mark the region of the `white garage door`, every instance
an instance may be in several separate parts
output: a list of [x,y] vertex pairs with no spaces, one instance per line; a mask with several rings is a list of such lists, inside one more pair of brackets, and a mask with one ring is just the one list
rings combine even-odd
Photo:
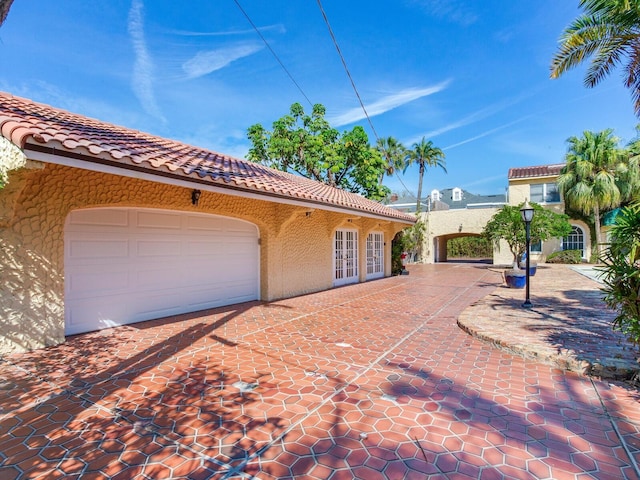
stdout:
[[214,307],[259,299],[259,251],[257,226],[244,221],[212,215],[161,210],[125,208],[102,208],[73,211],[68,217],[65,230],[65,334],[74,334]]

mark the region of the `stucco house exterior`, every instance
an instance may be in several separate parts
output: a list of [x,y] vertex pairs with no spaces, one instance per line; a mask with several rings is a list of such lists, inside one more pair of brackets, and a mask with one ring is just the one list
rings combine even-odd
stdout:
[[[459,187],[454,187],[441,190],[435,189],[430,192],[428,196],[421,200],[421,208],[420,219],[425,225],[425,232],[419,260],[423,263],[431,263],[446,262],[448,254],[447,246],[449,240],[460,237],[473,236],[479,236],[490,219],[506,202],[506,194],[484,195],[477,195]],[[404,212],[416,212],[416,198],[409,196],[391,197],[390,207]]]
[[62,343],[67,335],[253,300],[269,301],[391,275],[391,241],[396,233],[415,222],[415,217],[353,194],[310,180],[225,155],[99,121],[0,92],[0,171],[8,182],[0,191],[0,355]]
[[[519,205],[526,200],[537,203],[546,208],[559,213],[564,213],[565,206],[556,182],[559,175],[565,163],[556,164],[511,168],[508,173],[508,204],[513,205]],[[591,236],[589,227],[585,222],[575,219],[569,219],[573,230],[568,236],[561,239],[551,239],[545,242],[540,242],[531,246],[531,258],[535,261],[544,262],[549,254],[561,250],[581,250],[583,260],[588,261],[591,256]],[[494,254],[494,264],[511,264],[512,258],[506,243],[502,249]]]
[[[558,213],[564,213],[565,206],[556,183],[558,177],[565,164],[554,164],[511,168],[508,172],[508,186],[506,195],[476,195],[461,188],[434,189],[421,202],[421,220],[426,224],[426,229],[420,261],[424,263],[447,262],[447,242],[454,238],[480,235],[488,221],[505,204],[518,205],[528,200]],[[562,250],[580,250],[584,261],[591,259],[592,248],[591,233],[588,225],[583,220],[569,219],[573,231],[565,238],[531,244],[531,260],[543,263],[549,254]],[[407,195],[392,198],[389,206],[400,211],[416,212],[416,198]],[[511,265],[513,261],[512,255],[506,242],[502,241],[499,249],[494,249],[493,258],[493,265]]]

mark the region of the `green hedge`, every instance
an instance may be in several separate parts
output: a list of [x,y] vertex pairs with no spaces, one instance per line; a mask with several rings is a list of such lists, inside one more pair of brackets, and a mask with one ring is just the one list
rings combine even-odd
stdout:
[[578,264],[582,263],[582,255],[580,250],[565,250],[551,253],[546,259],[546,263],[565,264]]
[[449,239],[447,243],[447,258],[491,258],[493,255],[493,247],[490,241],[483,237],[476,237],[468,236]]

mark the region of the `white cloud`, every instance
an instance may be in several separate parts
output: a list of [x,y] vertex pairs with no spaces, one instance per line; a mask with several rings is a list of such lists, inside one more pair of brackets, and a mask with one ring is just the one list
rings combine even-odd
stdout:
[[478,20],[478,16],[471,10],[473,3],[465,0],[414,0],[410,2],[417,5],[429,15],[433,16],[440,19],[445,19],[454,23],[457,23],[465,27],[473,24]]
[[[436,85],[423,88],[409,88],[383,98],[377,101],[365,106],[370,118],[384,113],[423,97],[437,93],[445,89],[451,81],[447,80]],[[341,114],[328,118],[329,123],[335,126],[340,126],[350,124],[365,118],[366,117],[361,107],[355,107]]]
[[[218,36],[243,35],[256,33],[254,29],[247,29],[245,30],[234,30],[219,32],[201,32],[177,30],[171,30],[168,32],[176,35],[201,37]],[[260,32],[265,31],[275,31],[278,33],[287,33],[283,24],[275,24],[257,28]]]
[[442,148],[443,151],[452,149],[463,145],[487,136],[492,134],[523,121],[534,116],[532,113],[531,115],[527,115],[516,120],[509,122],[505,124],[486,131],[472,137]]
[[506,179],[504,174],[499,174],[501,175],[489,176],[491,177],[486,177],[470,182],[468,182],[462,185],[462,188],[468,189],[470,187],[481,185],[489,183],[492,183],[498,180],[502,180]]
[[[405,143],[409,145],[419,141],[424,137],[429,139],[450,131],[476,122],[491,116],[507,108],[517,104],[536,93],[537,89],[531,90],[520,95],[488,106],[470,114],[460,119],[437,129],[418,135],[407,141]],[[467,140],[446,148],[453,148],[468,142]],[[519,122],[528,117],[524,118],[506,125],[506,126]],[[487,135],[483,134],[476,138],[481,138]],[[498,127],[499,130],[505,127]],[[490,133],[494,132],[491,129]]]
[[192,58],[183,63],[182,68],[189,78],[195,78],[206,75],[210,73],[225,67],[234,61],[253,54],[263,49],[265,45],[254,43],[248,43],[244,44],[237,44],[229,47],[213,50],[199,52]]
[[128,24],[128,31],[131,37],[135,56],[135,62],[133,67],[132,88],[144,109],[147,113],[165,122],[167,121],[163,116],[157,103],[155,98],[153,86],[153,73],[154,67],[153,62],[148,52],[144,33],[143,16],[143,4],[141,0],[133,0],[129,13]]

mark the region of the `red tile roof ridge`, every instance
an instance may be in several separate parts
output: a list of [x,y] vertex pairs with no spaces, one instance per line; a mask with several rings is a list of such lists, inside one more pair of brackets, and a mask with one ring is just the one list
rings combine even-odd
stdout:
[[558,164],[553,164],[519,167],[514,167],[509,169],[508,176],[509,179],[529,178],[537,177],[554,176],[559,175],[560,172],[565,165],[565,163],[556,163]]
[[107,160],[116,168],[137,168],[150,173],[161,171],[177,178],[194,178],[201,182],[205,180],[213,186],[234,185],[236,190],[259,193],[263,192],[283,198],[306,201],[368,213],[409,223],[415,222],[415,216],[392,209],[375,201],[367,199],[357,194],[338,189],[322,183],[245,160],[124,127],[111,124],[6,93],[0,91],[0,134],[23,150],[48,148],[58,155],[72,154],[76,160],[91,162],[92,157]]

